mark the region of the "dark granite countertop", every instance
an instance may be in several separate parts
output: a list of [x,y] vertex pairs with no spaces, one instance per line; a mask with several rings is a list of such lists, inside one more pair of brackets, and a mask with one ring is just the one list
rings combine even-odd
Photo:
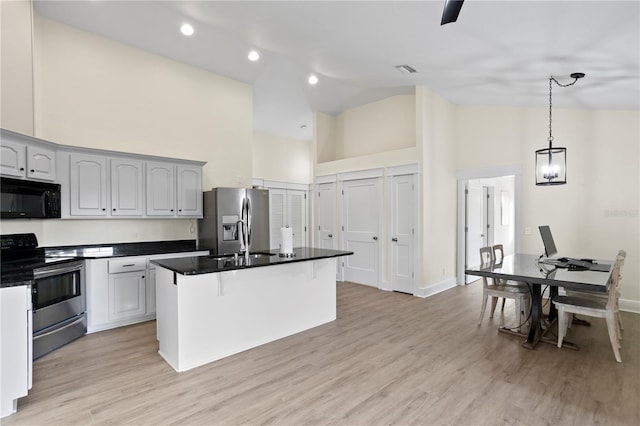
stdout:
[[44,247],[46,257],[70,257],[78,259],[93,259],[111,257],[137,256],[207,250],[207,248],[196,248],[196,240],[172,240],[168,241],[161,241],[126,243],[98,244],[52,247]]
[[277,251],[267,252],[262,252],[251,254],[248,262],[240,255],[236,261],[233,255],[215,255],[153,260],[150,262],[183,275],[194,275],[237,270],[249,268],[261,267],[278,265],[287,263],[298,262],[352,255],[352,251],[344,251],[307,247],[294,248],[295,257],[282,257],[277,254]]

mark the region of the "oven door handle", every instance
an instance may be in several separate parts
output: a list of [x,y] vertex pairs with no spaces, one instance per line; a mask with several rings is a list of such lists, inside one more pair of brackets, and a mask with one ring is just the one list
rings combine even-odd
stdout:
[[69,266],[57,266],[53,268],[51,267],[38,268],[34,269],[34,279],[39,279],[46,278],[51,276],[60,275],[81,270],[84,267],[83,262]]
[[63,326],[42,334],[38,334],[33,336],[33,339],[36,340],[50,335],[61,331],[84,320],[84,316],[81,315],[76,319],[73,321],[63,325]]

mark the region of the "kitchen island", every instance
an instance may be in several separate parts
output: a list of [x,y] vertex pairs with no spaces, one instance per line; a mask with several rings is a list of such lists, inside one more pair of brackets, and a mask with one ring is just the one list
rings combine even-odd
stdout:
[[159,354],[177,371],[181,372],[266,343],[336,320],[336,259],[354,252],[312,248],[295,248],[293,257],[281,257],[276,254],[262,253],[252,254],[249,258],[228,256],[201,256],[151,261],[157,265],[156,286],[157,332],[159,343]]

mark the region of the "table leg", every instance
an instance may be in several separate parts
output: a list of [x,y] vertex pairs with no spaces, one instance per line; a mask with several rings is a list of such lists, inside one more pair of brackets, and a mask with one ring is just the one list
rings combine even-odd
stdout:
[[[549,313],[548,317],[549,323],[552,323],[557,317],[557,310],[551,300],[549,303]],[[552,301],[558,294],[558,287],[554,286],[549,286],[550,297]]]
[[523,345],[528,348],[533,348],[539,339],[541,334],[542,305],[541,300],[541,284],[531,284],[531,301],[532,305],[531,320],[531,326],[526,340]]

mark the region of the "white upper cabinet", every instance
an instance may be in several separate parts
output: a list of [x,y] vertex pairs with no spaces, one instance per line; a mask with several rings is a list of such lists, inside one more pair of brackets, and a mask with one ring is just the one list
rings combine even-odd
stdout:
[[111,176],[110,180],[111,186],[111,216],[124,216],[131,217],[143,215],[144,183],[143,162],[138,160],[118,159],[111,159]]
[[193,166],[177,165],[177,215],[182,216],[201,217],[203,212],[202,175],[202,168],[197,166]]
[[176,208],[175,201],[175,165],[168,163],[147,162],[146,167],[146,172],[147,186],[146,193],[147,197],[146,202],[146,214],[150,216],[174,216]]
[[70,180],[69,184],[70,198],[70,216],[107,216],[107,161],[106,157],[84,154],[70,154]]
[[3,140],[0,149],[0,173],[3,175],[17,177],[26,177],[26,145],[22,143],[7,140]]
[[20,178],[26,178],[39,180],[52,181],[56,181],[56,154],[55,150],[42,146],[3,138],[0,148],[0,174]]
[[202,168],[199,166],[177,165],[171,163],[153,162],[146,162],[146,212],[147,216],[182,217],[202,217]]

